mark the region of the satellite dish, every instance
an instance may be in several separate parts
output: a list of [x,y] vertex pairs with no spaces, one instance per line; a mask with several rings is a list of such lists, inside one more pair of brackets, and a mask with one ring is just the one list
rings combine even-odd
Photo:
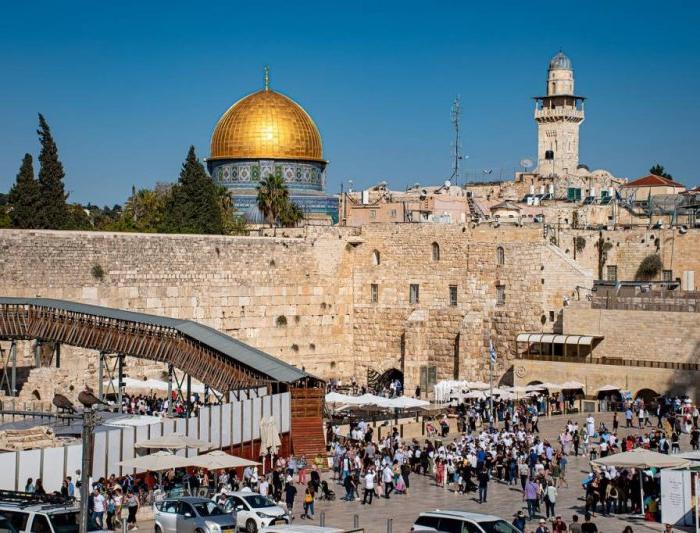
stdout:
[[528,158],[523,158],[525,159],[520,160],[520,166],[526,170],[528,170],[535,166],[532,160]]
[[444,184],[445,188],[448,188],[448,190],[451,186],[451,184],[450,180],[446,180]]

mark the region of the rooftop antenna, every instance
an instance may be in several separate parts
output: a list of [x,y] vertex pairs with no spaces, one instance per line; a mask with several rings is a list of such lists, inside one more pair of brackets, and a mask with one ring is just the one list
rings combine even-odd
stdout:
[[453,170],[449,180],[456,185],[459,183],[457,183],[460,171],[460,160],[464,158],[461,153],[460,132],[460,126],[461,104],[460,97],[458,94],[453,103],[451,110],[451,120],[453,124],[455,132],[455,137],[453,145],[454,150]]

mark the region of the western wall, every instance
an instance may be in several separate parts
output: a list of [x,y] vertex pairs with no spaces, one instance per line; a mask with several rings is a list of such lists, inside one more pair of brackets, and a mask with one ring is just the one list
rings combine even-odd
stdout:
[[[407,389],[419,383],[421,368],[432,367],[438,379],[458,377],[485,379],[487,371],[487,347],[490,339],[498,351],[497,379],[512,368],[512,337],[521,331],[551,331],[565,295],[573,298],[576,286],[591,286],[592,275],[543,238],[541,228],[471,228],[459,225],[409,225],[379,224],[358,228],[306,228],[303,237],[246,237],[0,230],[0,295],[57,298],[200,321],[324,378],[366,381],[368,368],[380,373],[392,368],[404,371]],[[96,383],[97,354],[65,348],[62,371],[33,370],[31,390],[42,387],[64,388],[71,381]],[[150,363],[128,360],[127,367],[130,377],[160,375],[163,370]],[[419,302],[409,303],[409,284],[419,285]],[[29,366],[31,347],[23,342],[20,362]],[[450,284],[457,287],[457,302],[450,302]],[[370,301],[372,283],[378,286],[377,302]],[[503,247],[503,265],[498,264],[497,247]],[[504,302],[497,302],[497,286],[504,292]],[[433,257],[433,242],[439,247],[439,258]]]

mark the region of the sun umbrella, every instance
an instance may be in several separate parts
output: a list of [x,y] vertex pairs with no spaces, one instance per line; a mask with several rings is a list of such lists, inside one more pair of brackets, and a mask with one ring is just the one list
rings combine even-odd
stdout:
[[429,406],[430,402],[423,400],[412,398],[405,396],[402,396],[389,400],[393,408],[403,409],[424,408]]
[[216,470],[260,465],[260,463],[231,455],[221,450],[216,450],[190,459],[191,466],[205,468],[209,470]]
[[467,387],[473,390],[485,390],[490,388],[490,385],[487,383],[479,381],[475,381],[473,382],[467,382]]
[[546,386],[543,384],[532,384],[534,385],[529,385],[525,388],[526,392],[532,392],[541,391],[546,389]]
[[176,468],[184,468],[192,465],[192,458],[180,457],[166,451],[160,451],[149,455],[133,458],[117,463],[124,468],[132,468],[147,471],[154,471],[170,470]]
[[170,449],[177,450],[187,448],[191,448],[204,449],[213,448],[215,445],[209,442],[197,439],[180,434],[171,434],[136,442],[134,446],[138,448],[157,449]]
[[474,390],[464,395],[464,398],[471,399],[485,399],[485,396],[486,397],[484,393],[480,391]]
[[582,383],[575,381],[567,381],[560,386],[564,390],[573,390],[584,389],[585,385]]

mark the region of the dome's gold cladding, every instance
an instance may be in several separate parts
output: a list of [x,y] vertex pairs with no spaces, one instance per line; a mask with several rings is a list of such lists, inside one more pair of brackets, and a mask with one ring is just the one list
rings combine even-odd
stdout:
[[263,158],[323,161],[322,142],[317,128],[310,116],[296,102],[281,94],[268,89],[251,94],[241,99],[225,112],[215,127],[211,142],[211,159],[259,159]]

